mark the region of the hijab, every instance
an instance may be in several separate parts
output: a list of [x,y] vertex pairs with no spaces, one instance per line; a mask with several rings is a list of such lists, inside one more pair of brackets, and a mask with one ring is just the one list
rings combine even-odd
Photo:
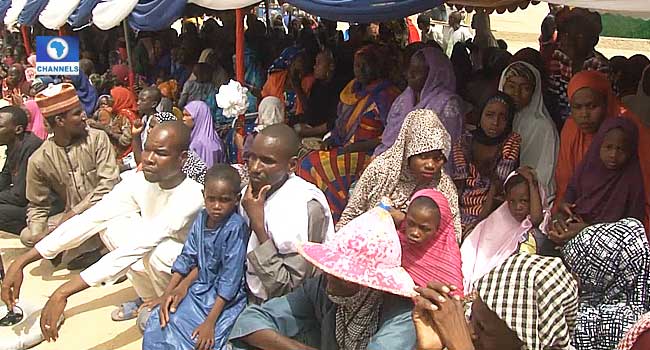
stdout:
[[[483,277],[492,269],[501,264],[517,251],[519,244],[533,226],[528,216],[523,222],[517,221],[511,214],[508,203],[504,202],[485,219],[479,222],[463,242],[460,249],[462,260],[462,266],[464,281],[464,286],[466,293],[470,293],[473,289],[475,282]],[[550,217],[550,208],[544,208],[544,220],[539,227],[543,232]],[[539,187],[542,204],[546,203],[545,194],[543,188]],[[506,179],[505,184],[518,173],[513,172]]]
[[416,244],[410,243],[405,233],[406,221],[398,232],[402,249],[402,266],[409,274],[418,286],[425,287],[430,281],[438,281],[448,285],[453,285],[457,287],[457,294],[462,297],[464,293],[463,286],[463,275],[461,269],[461,257],[454,228],[452,215],[448,201],[442,193],[434,189],[425,189],[417,192],[412,196],[411,201],[419,197],[427,197],[434,201],[438,207],[440,215],[439,227],[434,237],[425,242]]
[[35,100],[29,100],[24,103],[25,107],[29,113],[29,117],[30,116],[26,130],[31,132],[38,137],[43,140],[47,139],[48,133],[44,123],[44,118]]
[[503,132],[498,137],[491,137],[486,134],[482,128],[479,120],[476,130],[471,132],[474,139],[481,144],[491,146],[498,145],[504,142],[512,132],[515,109],[514,103],[510,97],[504,93],[499,91],[485,101],[481,109],[481,118],[483,118],[483,113],[487,106],[493,102],[499,102],[506,105],[507,109],[507,125]]
[[80,70],[78,75],[74,75],[68,76],[75,88],[81,104],[84,110],[88,116],[92,115],[95,110],[96,105],[98,100],[97,93],[94,86],[90,82],[90,81],[83,71]]
[[[341,227],[352,219],[379,204],[384,196],[388,196],[396,209],[406,209],[408,200],[413,194],[417,186],[416,180],[409,169],[408,161],[411,156],[438,150],[449,160],[451,145],[449,133],[433,111],[424,109],[419,109],[409,113],[404,122],[395,143],[386,151],[374,159],[365,170],[352,192],[351,197],[336,227]],[[458,212],[458,198],[455,187],[450,177],[441,168],[440,177],[433,180],[426,188],[436,188],[445,195],[450,205],[457,237],[460,238],[460,224]]]
[[257,126],[255,127],[255,131],[258,132],[271,125],[283,123],[285,119],[285,107],[283,102],[279,98],[272,96],[268,96],[261,100],[258,110]]
[[113,65],[111,68],[111,72],[115,77],[116,80],[120,83],[124,85],[128,85],[129,83],[129,75],[130,71],[128,66],[124,64],[116,64],[118,65]]
[[126,116],[132,123],[136,116],[135,114],[137,110],[137,104],[135,95],[128,88],[117,86],[111,89],[110,93],[114,101],[113,108],[113,112]]
[[431,109],[437,114],[451,136],[452,142],[458,138],[462,131],[462,116],[457,116],[452,120],[442,117],[446,105],[450,98],[455,97],[456,79],[451,61],[441,50],[433,47],[426,47],[416,52],[422,54],[429,69],[425,83],[419,94],[419,102],[416,103],[415,91],[411,87],[407,87],[404,92],[397,97],[390,108],[385,128],[382,135],[382,143],[375,149],[375,155],[379,155],[389,148],[394,142],[408,113],[417,109]]
[[539,71],[529,63],[518,61],[508,66],[502,74],[498,89],[502,91],[507,80],[511,77],[517,76],[524,77],[534,86],[534,92],[528,105],[516,112],[513,123],[513,131],[520,135],[522,140],[520,151],[520,165],[535,169],[540,183],[548,196],[549,201],[553,199],[555,194],[555,187],[554,172],[557,162],[557,157],[559,150],[559,137],[556,127],[545,106],[542,91],[542,81]]
[[628,109],[633,113],[640,118],[643,124],[650,127],[650,95],[644,89],[644,80],[650,80],[650,65],[648,65],[643,71],[641,78],[639,82],[636,95],[634,95],[623,97],[623,102]]
[[[554,202],[557,204],[561,202],[564,196],[568,184],[576,169],[585,155],[592,141],[594,135],[583,132],[578,126],[573,118],[568,118],[563,127],[560,136],[560,147],[555,175],[556,183],[556,198],[561,199]],[[594,71],[581,71],[573,76],[569,83],[567,95],[570,101],[576,92],[583,88],[589,88],[597,92],[606,98],[608,104],[606,118],[616,117],[620,115],[621,109],[617,99],[613,92],[609,81],[607,75]]]
[[571,349],[571,338],[576,327],[578,307],[578,285],[560,258],[539,256],[519,253],[512,256],[477,282],[476,288],[483,302],[516,333],[519,339],[523,341],[526,350]]
[[[575,204],[574,212],[588,222],[610,222],[619,220],[623,218],[632,217],[643,220],[645,216],[645,194],[643,185],[644,183],[638,156],[638,129],[633,122],[625,118],[609,118],[602,123],[590,146],[588,151],[569,183],[564,202]],[[625,134],[629,144],[631,155],[621,169],[613,170],[607,169],[600,158],[600,150],[607,133],[614,129],[621,129]]]
[[305,52],[304,49],[297,46],[290,46],[283,50],[278,58],[273,61],[268,70],[269,75],[270,74],[275,72],[287,70],[296,57]]
[[185,106],[185,110],[191,114],[194,124],[191,133],[191,137],[190,150],[196,152],[206,164],[209,170],[215,164],[224,162],[223,155],[224,157],[222,142],[214,129],[212,117],[209,106],[205,102],[199,101],[192,101]]

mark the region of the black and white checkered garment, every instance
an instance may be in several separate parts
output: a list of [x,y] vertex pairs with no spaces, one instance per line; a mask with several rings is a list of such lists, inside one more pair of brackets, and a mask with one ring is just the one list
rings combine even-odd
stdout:
[[625,333],[642,315],[650,310],[650,250],[642,223],[635,219],[624,219],[614,223],[607,223],[590,226],[566,244],[563,250],[565,261],[580,282],[580,300],[577,325],[573,343],[578,350],[606,350],[614,349]]
[[477,282],[476,289],[484,303],[501,318],[513,330],[524,344],[522,349],[529,350],[556,349],[571,349],[570,339],[575,327],[578,307],[578,288],[575,280],[559,258],[545,257],[520,253],[512,256]]

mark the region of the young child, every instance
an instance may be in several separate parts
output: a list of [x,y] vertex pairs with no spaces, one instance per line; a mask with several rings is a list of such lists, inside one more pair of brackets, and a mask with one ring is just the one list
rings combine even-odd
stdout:
[[244,220],[236,211],[240,197],[240,179],[236,170],[228,165],[218,164],[211,168],[206,175],[204,191],[205,209],[199,213],[191,228],[182,251],[173,265],[171,280],[163,296],[143,306],[149,308],[158,305],[151,314],[144,332],[143,349],[226,349],[227,340],[235,321],[246,305],[246,293],[244,287],[244,270],[249,230]]
[[456,238],[451,212],[448,201],[442,193],[434,189],[426,189],[416,192],[412,197],[405,218],[398,233],[402,247],[402,266],[412,277],[416,285],[425,288],[430,281],[437,281],[456,286],[455,295],[463,296],[463,281],[460,250]]
[[113,106],[113,100],[111,96],[106,95],[99,97],[98,104],[98,108],[95,112],[92,119],[88,119],[87,123],[90,127],[104,131],[108,135],[115,150],[117,157],[121,164],[121,160],[127,156],[131,152],[132,132],[131,123],[129,119],[121,115],[114,113]]
[[514,253],[521,252],[536,254],[539,246],[544,245],[546,224],[550,218],[550,210],[541,205],[546,202],[543,191],[539,185],[534,170],[528,167],[522,167],[510,174],[504,183],[505,202],[485,219],[480,222],[461,244],[462,265],[464,280],[464,286],[466,293],[471,292],[473,283],[502,263]]

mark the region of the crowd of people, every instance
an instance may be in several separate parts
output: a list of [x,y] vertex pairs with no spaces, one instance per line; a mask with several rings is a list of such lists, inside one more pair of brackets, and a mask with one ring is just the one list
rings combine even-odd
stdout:
[[409,20],[352,25],[344,36],[335,23],[305,15],[286,5],[282,14],[270,16],[268,26],[254,15],[247,15],[245,61],[248,111],[257,113],[257,120],[229,120],[215,99],[220,87],[233,78],[233,18],[207,19],[200,28],[188,21],[179,36],[174,30],[139,34],[129,63],[124,40],[116,32],[83,34],[79,76],[34,76],[35,58],[8,35],[3,49],[0,143],[8,155],[0,176],[0,230],[16,234],[29,250],[8,265],[0,299],[11,308],[18,306],[25,266],[42,259],[80,272],[56,289],[41,311],[40,326],[45,340],[57,340],[68,298],[91,287],[130,281],[139,298],[121,304],[110,314],[114,321],[136,320],[143,335],[143,349],[530,349],[647,349],[650,345],[650,246],[650,153],[650,60],[642,55],[606,58],[595,49],[603,26],[597,13],[551,5],[540,36],[540,46],[509,54],[506,43],[492,36],[488,14],[475,13],[470,29],[462,25],[465,13],[449,13],[447,28],[437,29],[441,8],[420,15],[415,25]]

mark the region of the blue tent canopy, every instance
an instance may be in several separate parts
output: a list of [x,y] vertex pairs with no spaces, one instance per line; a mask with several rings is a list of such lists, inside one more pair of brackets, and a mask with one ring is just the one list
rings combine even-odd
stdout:
[[68,19],[68,23],[74,28],[79,28],[84,26],[90,23],[92,15],[92,10],[95,6],[100,0],[81,0],[78,6]]
[[39,15],[43,10],[48,3],[49,0],[28,0],[25,5],[23,9],[20,13],[18,19],[18,23],[22,25],[31,25],[35,23]]
[[140,0],[129,17],[129,23],[132,28],[139,31],[154,31],[167,28],[177,19],[181,17],[186,4],[185,0]]
[[289,3],[305,11],[330,20],[365,23],[376,21],[385,21],[404,17],[436,7],[445,2],[444,0],[288,0]]

